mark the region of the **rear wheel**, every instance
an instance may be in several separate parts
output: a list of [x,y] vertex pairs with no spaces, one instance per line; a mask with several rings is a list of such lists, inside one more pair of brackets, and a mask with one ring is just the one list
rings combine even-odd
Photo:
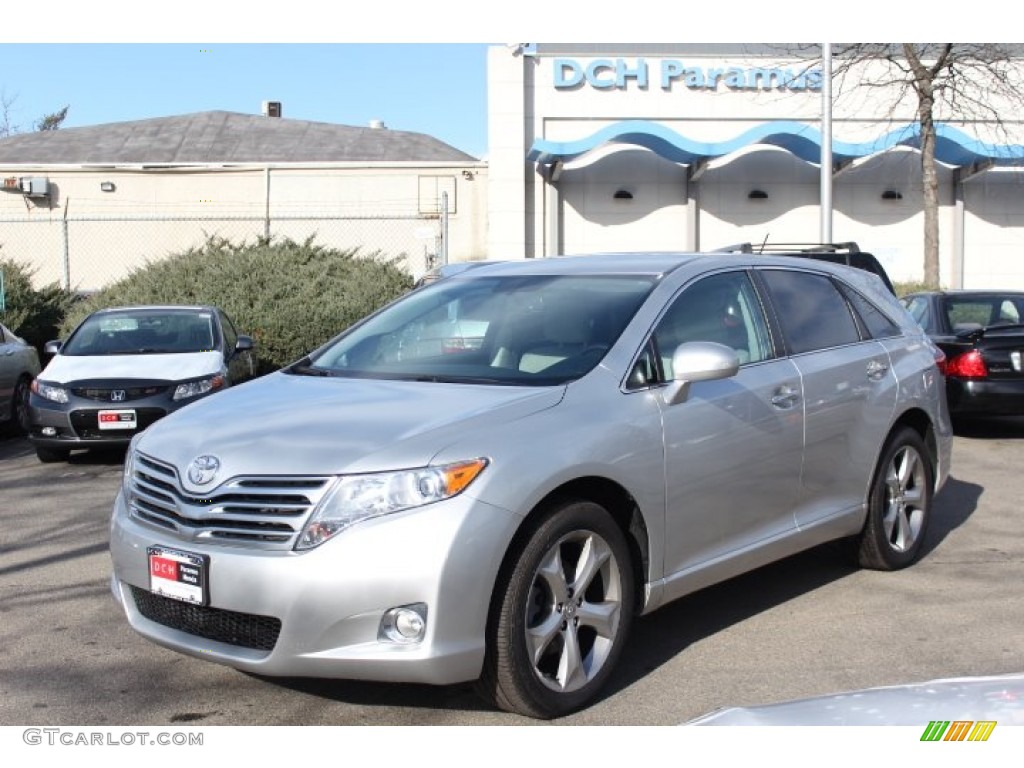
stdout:
[[868,502],[868,513],[864,528],[858,540],[858,561],[863,567],[881,570],[895,570],[912,564],[920,555],[931,514],[934,471],[932,460],[921,436],[910,427],[903,427],[892,434],[885,445],[874,477]]
[[488,649],[479,690],[501,708],[538,719],[565,715],[591,702],[607,680],[621,652],[633,617],[634,581],[628,546],[621,530],[604,507],[588,501],[568,501],[551,510],[536,523],[532,533],[505,568],[497,586],[488,633]]
[[36,453],[40,462],[45,463],[51,463],[67,461],[70,455],[70,451],[66,449],[55,449],[40,447],[36,447]]

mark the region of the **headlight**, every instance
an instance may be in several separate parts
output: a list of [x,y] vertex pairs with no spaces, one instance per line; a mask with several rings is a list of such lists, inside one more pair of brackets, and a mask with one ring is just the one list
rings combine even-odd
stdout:
[[176,401],[194,397],[205,394],[223,387],[225,382],[224,377],[219,374],[203,379],[184,383],[177,385],[172,399]]
[[124,500],[126,505],[130,505],[131,499],[131,482],[134,471],[135,457],[135,442],[138,436],[136,436],[131,442],[126,452],[122,477],[122,489]]
[[32,392],[45,399],[55,402],[65,404],[69,402],[68,390],[62,387],[48,384],[41,382],[36,378],[31,385]]
[[394,472],[347,476],[342,477],[332,491],[324,498],[307,523],[296,545],[296,550],[307,550],[318,546],[350,526],[360,521],[421,506],[452,497],[468,487],[486,466],[488,460],[482,458],[440,466]]

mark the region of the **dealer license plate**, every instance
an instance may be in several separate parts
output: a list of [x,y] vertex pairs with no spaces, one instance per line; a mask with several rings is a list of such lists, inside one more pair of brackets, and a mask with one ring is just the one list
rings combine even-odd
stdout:
[[150,591],[163,596],[198,605],[207,605],[209,601],[208,579],[209,557],[157,546],[148,547],[150,579]]
[[98,413],[98,427],[102,430],[133,430],[137,428],[137,422],[136,411],[133,409],[121,409],[117,410],[100,410]]

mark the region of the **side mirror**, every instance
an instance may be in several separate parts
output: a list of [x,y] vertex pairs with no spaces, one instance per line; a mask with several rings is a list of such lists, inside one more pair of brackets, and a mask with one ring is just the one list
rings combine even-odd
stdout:
[[690,384],[694,382],[729,378],[737,373],[739,366],[739,360],[735,350],[727,346],[713,342],[688,342],[678,346],[672,356],[673,382],[664,390],[663,397],[665,404],[672,405],[685,401],[688,396]]
[[255,344],[254,340],[250,336],[244,335],[239,335],[236,342],[235,352],[251,351],[254,348]]
[[59,353],[63,345],[63,342],[56,340],[50,340],[44,346],[44,353],[50,355],[55,355]]

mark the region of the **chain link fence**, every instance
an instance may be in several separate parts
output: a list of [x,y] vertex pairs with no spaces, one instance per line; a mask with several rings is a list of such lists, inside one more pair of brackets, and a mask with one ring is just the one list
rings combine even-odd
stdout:
[[211,237],[221,237],[234,243],[255,242],[260,238],[289,239],[300,242],[312,237],[318,245],[343,250],[356,249],[366,257],[392,260],[415,277],[445,260],[446,211],[436,214],[367,216],[296,215],[270,217],[246,216],[186,217],[158,216],[93,216],[58,218],[0,218],[0,258],[16,260],[33,271],[36,285],[56,283],[72,291],[93,292],[150,263],[203,244]]

